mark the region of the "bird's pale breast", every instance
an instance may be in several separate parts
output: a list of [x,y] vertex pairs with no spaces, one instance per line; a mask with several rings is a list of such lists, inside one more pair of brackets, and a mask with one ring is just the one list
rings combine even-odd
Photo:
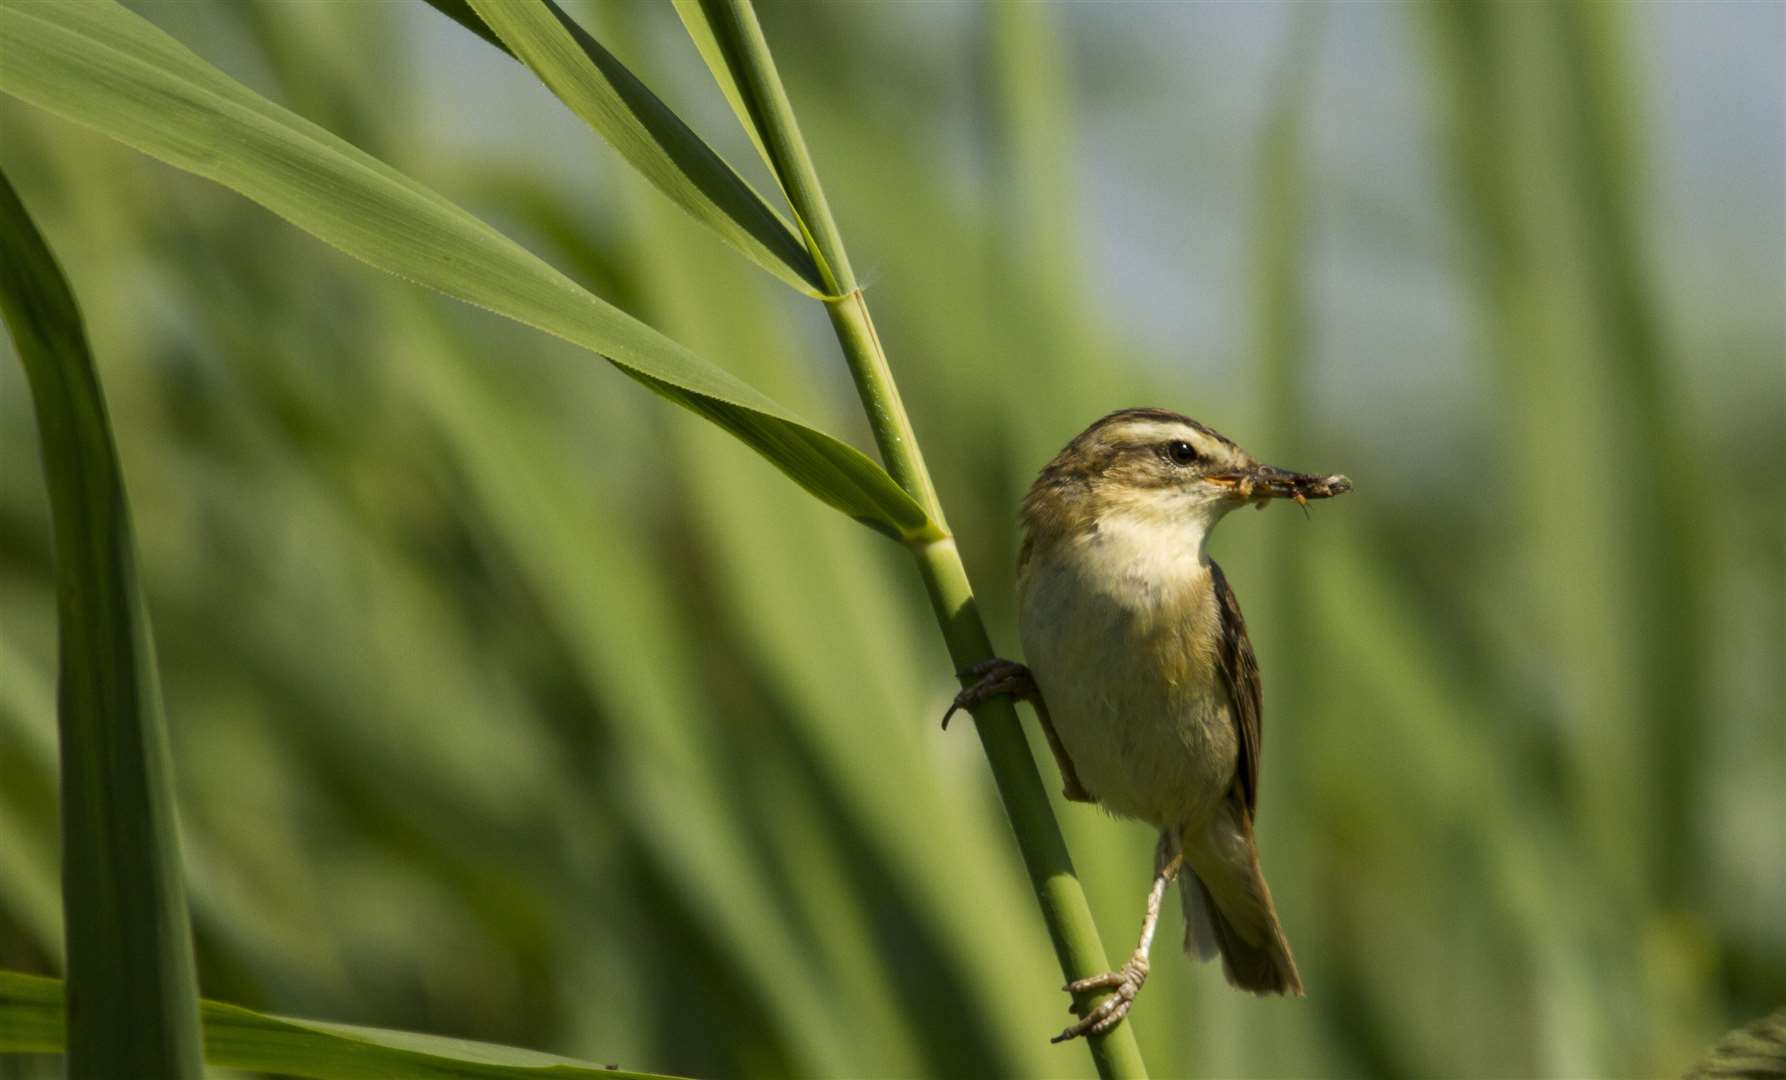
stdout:
[[1109,810],[1163,827],[1196,823],[1217,806],[1234,778],[1239,748],[1227,690],[1217,667],[1221,616],[1208,563],[1199,544],[1167,543],[1145,532],[1105,528],[1091,536],[1065,541],[1034,553],[1020,580],[1020,627],[1027,661],[1047,704],[1056,730],[1084,786]]

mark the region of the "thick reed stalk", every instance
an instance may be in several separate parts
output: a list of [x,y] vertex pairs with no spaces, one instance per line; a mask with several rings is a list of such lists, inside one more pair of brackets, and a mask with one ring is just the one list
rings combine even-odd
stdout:
[[[960,671],[994,656],[994,650],[909,420],[780,78],[749,0],[702,0],[728,63],[833,298],[825,303],[887,469],[944,530],[944,538],[912,544],[913,554],[953,662]],[[1073,980],[1108,970],[1109,965],[1063,837],[1010,701],[999,697],[975,709],[976,727],[1066,978]],[[1145,1077],[1145,1066],[1127,1023],[1087,1041],[1098,1072],[1104,1078]]]

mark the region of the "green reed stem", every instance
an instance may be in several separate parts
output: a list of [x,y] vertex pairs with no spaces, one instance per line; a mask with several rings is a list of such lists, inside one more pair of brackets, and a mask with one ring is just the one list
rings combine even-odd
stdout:
[[[945,531],[941,539],[912,543],[912,550],[953,663],[961,671],[996,655],[882,347],[767,44],[749,0],[701,0],[725,57],[833,298],[825,303],[887,469]],[[1063,837],[1010,700],[998,697],[974,709],[976,727],[1065,976],[1071,980],[1106,971],[1109,965]],[[1087,1042],[1100,1077],[1145,1077],[1145,1066],[1127,1023]]]

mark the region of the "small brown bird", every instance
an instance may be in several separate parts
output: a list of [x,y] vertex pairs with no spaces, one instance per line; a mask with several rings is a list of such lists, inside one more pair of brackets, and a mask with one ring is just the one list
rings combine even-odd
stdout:
[[1024,538],[1017,572],[1021,635],[1029,666],[994,659],[963,674],[977,680],[957,697],[948,714],[1004,693],[1033,703],[1062,775],[1065,797],[1150,823],[1161,831],[1138,949],[1122,968],[1067,985],[1068,992],[1113,991],[1053,1041],[1105,1032],[1124,1017],[1148,975],[1148,957],[1165,890],[1188,864],[1181,890],[1186,921],[1185,951],[1206,960],[1220,953],[1229,983],[1257,994],[1302,994],[1302,984],[1260,868],[1254,840],[1262,735],[1260,674],[1239,607],[1219,566],[1206,553],[1208,534],[1222,517],[1239,506],[1287,497],[1301,504],[1350,491],[1346,477],[1296,474],[1261,464],[1230,440],[1184,415],[1157,409],[1128,409],[1105,416],[1074,439],[1043,469],[1022,503]]

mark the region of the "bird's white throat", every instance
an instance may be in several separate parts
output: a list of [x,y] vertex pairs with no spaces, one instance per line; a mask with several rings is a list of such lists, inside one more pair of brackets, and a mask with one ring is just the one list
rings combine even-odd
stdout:
[[1203,514],[1162,515],[1143,513],[1112,513],[1100,519],[1096,529],[1076,538],[1061,555],[1075,562],[1087,581],[1102,583],[1106,588],[1139,604],[1159,603],[1181,595],[1182,590],[1206,585],[1210,574],[1207,542],[1212,522]]

